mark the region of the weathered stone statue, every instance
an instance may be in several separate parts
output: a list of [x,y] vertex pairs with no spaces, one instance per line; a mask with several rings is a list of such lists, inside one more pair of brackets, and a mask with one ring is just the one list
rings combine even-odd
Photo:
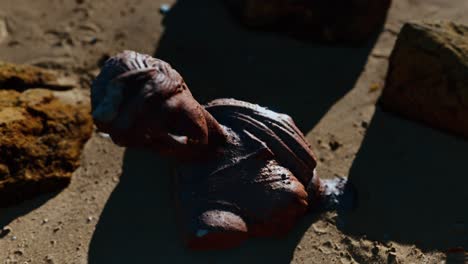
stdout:
[[107,61],[92,86],[92,104],[94,121],[100,130],[110,134],[115,143],[129,147],[145,147],[174,158],[178,161],[175,179],[178,218],[188,246],[194,249],[216,249],[234,247],[250,237],[265,236],[280,236],[287,233],[307,210],[319,203],[324,189],[315,173],[316,161],[303,135],[288,115],[276,113],[257,105],[231,99],[219,99],[202,106],[192,96],[182,77],[167,63],[149,56],[126,50]]

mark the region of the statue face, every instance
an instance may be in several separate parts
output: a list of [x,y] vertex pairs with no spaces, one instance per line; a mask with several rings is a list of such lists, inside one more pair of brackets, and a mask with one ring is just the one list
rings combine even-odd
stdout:
[[125,52],[108,60],[93,84],[92,94],[93,117],[99,129],[110,134],[113,140],[118,144],[125,146],[149,146],[165,154],[178,154],[185,151],[189,151],[194,145],[206,144],[208,140],[208,131],[203,108],[193,97],[181,76],[167,63],[149,56],[133,52]]

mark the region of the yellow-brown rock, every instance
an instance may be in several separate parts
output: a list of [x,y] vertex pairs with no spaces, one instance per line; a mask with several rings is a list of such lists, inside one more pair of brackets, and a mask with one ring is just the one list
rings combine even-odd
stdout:
[[468,137],[468,27],[450,22],[427,23],[419,22],[405,24],[402,29],[390,58],[390,64],[385,87],[381,99],[381,103],[385,110],[396,112],[401,115],[462,136]]
[[35,66],[15,64],[0,61],[0,87],[8,87],[8,89],[13,89],[18,91],[22,91],[29,88],[48,88],[58,90],[70,89],[72,86],[66,77],[60,76],[57,72],[43,69]]
[[14,90],[0,90],[0,207],[4,207],[33,197],[40,194],[61,189],[69,184],[73,172],[79,165],[82,148],[91,135],[93,127],[89,107],[79,107],[66,104],[58,100],[48,89],[30,89],[21,93]]

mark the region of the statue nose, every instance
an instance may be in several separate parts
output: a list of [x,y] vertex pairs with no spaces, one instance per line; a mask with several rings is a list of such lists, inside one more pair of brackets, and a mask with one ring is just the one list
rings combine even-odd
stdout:
[[197,104],[199,107],[188,105],[190,106],[179,107],[172,109],[168,114],[166,121],[167,126],[168,130],[168,135],[177,141],[183,143],[207,143],[208,132],[207,129],[206,121],[204,117],[202,108]]

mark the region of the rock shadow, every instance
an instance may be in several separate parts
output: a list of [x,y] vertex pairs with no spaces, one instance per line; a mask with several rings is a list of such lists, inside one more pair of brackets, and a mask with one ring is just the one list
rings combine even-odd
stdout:
[[306,132],[312,129],[334,103],[355,86],[356,81],[365,66],[369,54],[376,40],[377,36],[362,47],[327,46],[299,41],[281,33],[257,31],[251,31],[242,26],[238,19],[230,13],[222,1],[214,0],[199,1],[178,0],[164,20],[165,31],[161,38],[154,56],[167,61],[184,77],[195,98],[202,103],[218,98],[233,98],[259,104],[275,111],[286,113],[292,116],[299,128]]
[[89,264],[113,263],[175,263],[290,263],[293,253],[303,234],[310,224],[316,220],[317,215],[311,214],[305,217],[291,233],[285,239],[251,239],[240,247],[232,250],[199,252],[186,249],[177,228],[175,218],[171,176],[171,165],[165,160],[150,152],[134,149],[127,149],[124,156],[124,164],[120,182],[111,195],[101,215],[90,244],[88,260]]
[[[32,211],[40,207],[53,198],[59,194],[63,190],[55,191],[40,195],[34,198],[25,200],[25,201],[12,205],[8,207],[0,208],[0,232],[3,227],[7,225],[15,219],[27,214]],[[0,234],[0,238],[3,236]]]
[[468,142],[464,140],[382,111],[377,109],[360,150],[351,168],[348,184],[355,188],[357,201],[354,211],[341,214],[342,231],[356,235],[365,235],[369,238],[385,242],[390,240],[405,244],[415,244],[425,250],[446,250],[453,247],[461,247],[468,248],[468,176],[466,166],[468,159]]

